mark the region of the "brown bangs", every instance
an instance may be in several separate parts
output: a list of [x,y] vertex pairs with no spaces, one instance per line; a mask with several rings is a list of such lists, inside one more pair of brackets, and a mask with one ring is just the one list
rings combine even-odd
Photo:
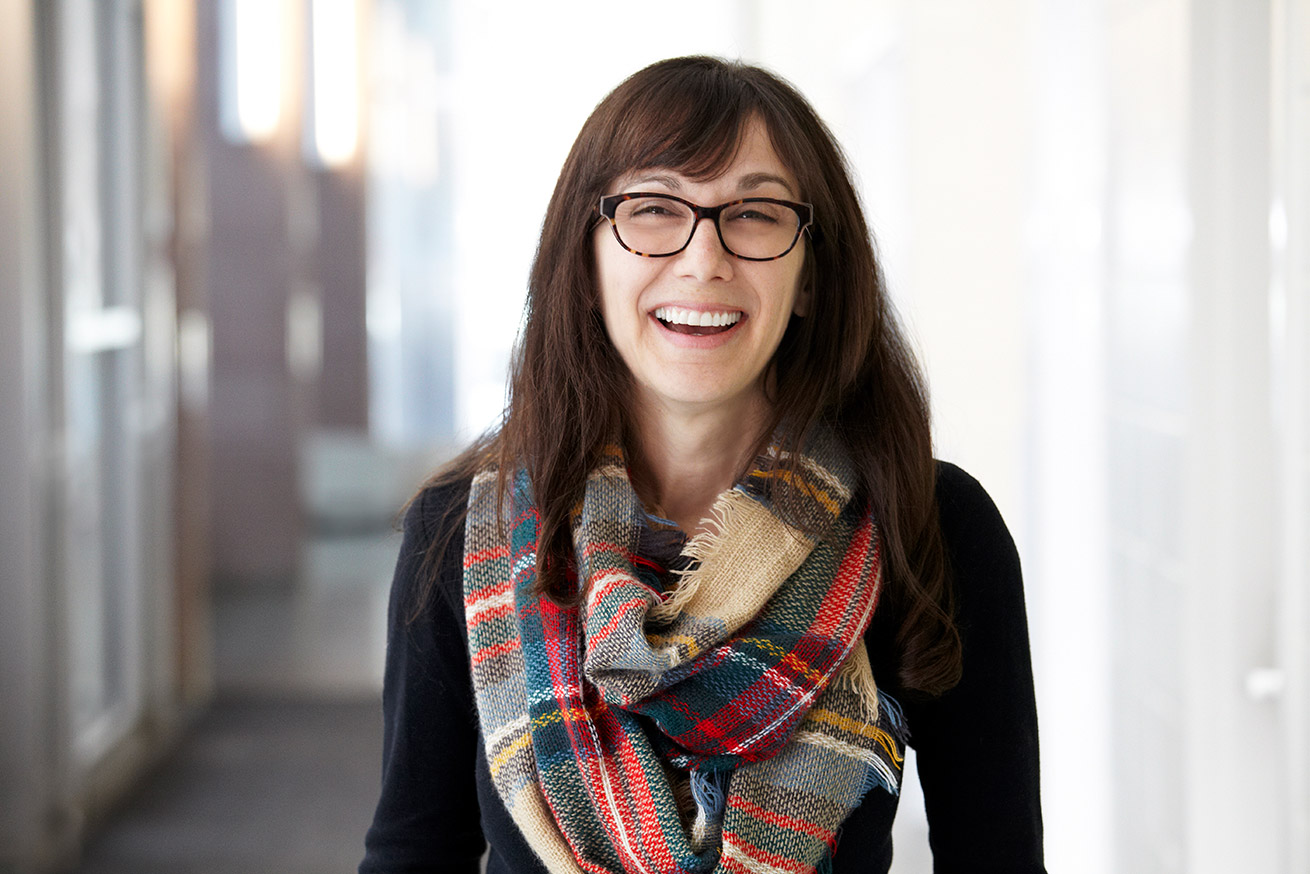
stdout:
[[586,182],[599,191],[621,175],[632,170],[657,167],[674,170],[698,181],[713,178],[723,172],[732,162],[751,118],[762,117],[773,138],[773,123],[761,94],[743,77],[725,70],[721,62],[707,60],[706,65],[691,68],[671,66],[666,70],[653,69],[636,88],[631,79],[619,86],[602,119],[592,118],[609,132],[592,167],[595,175]]

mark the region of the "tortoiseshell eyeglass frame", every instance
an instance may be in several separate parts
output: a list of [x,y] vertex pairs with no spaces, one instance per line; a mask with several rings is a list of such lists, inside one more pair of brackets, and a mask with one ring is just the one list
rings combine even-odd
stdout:
[[[784,257],[792,251],[802,234],[813,225],[813,205],[765,197],[752,197],[740,199],[709,207],[702,206],[676,196],[660,192],[631,192],[602,196],[599,203],[599,218],[608,219],[616,241],[626,250],[641,257],[656,258],[673,256],[685,250],[690,243],[701,220],[707,218],[712,220],[720,242],[726,252],[741,260],[759,262],[777,260]],[[662,253],[648,253],[633,249],[623,241],[618,232],[616,214],[619,205],[627,200],[655,197],[671,200],[684,205],[692,211],[694,218],[687,240],[676,250]],[[724,209],[747,203],[771,203],[789,208],[797,214],[798,226],[791,244],[780,254],[768,257],[749,257],[733,251],[724,238],[718,218]]]

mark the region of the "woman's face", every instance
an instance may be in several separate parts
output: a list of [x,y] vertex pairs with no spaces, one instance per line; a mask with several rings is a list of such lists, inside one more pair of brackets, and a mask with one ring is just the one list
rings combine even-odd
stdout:
[[[793,314],[802,315],[805,303],[799,290],[806,247],[800,242],[781,259],[758,262],[740,260],[723,249],[712,220],[701,220],[688,246],[673,257],[643,258],[624,249],[614,237],[608,222],[599,222],[593,240],[603,317],[609,337],[633,375],[641,408],[693,413],[712,407],[738,407],[744,415],[765,402],[763,375]],[[658,168],[633,171],[619,178],[608,193],[642,191],[672,194],[706,207],[753,195],[794,201],[803,200],[797,181],[776,155],[763,125],[757,120],[749,125],[734,161],[719,177],[696,182],[674,171]],[[678,322],[698,322],[707,313],[720,325],[701,327]]]

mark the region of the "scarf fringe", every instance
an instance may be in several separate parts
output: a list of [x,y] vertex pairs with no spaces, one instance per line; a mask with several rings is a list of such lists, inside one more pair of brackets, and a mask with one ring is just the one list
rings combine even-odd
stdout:
[[682,552],[696,562],[689,568],[678,573],[679,583],[666,599],[650,608],[647,615],[651,621],[661,624],[671,623],[679,616],[695,596],[704,577],[701,571],[703,562],[718,550],[736,527],[742,512],[741,501],[752,502],[750,498],[735,488],[726,491],[717,498],[703,524],[703,530],[688,540]]
[[696,805],[696,814],[692,831],[693,847],[698,852],[719,842],[727,798],[727,784],[731,775],[731,771],[708,771],[700,769],[695,769],[690,772],[689,786]]
[[874,678],[866,647],[859,641],[853,649],[850,655],[840,667],[833,683],[836,688],[853,692],[859,697],[867,724],[876,724],[879,718],[881,697]]
[[896,700],[880,691],[878,697],[882,713],[886,715],[886,728],[900,744],[904,745],[909,741],[910,733],[902,708]]
[[883,720],[876,729],[888,758],[878,758],[865,773],[860,790],[862,795],[879,786],[892,795],[899,796],[904,764],[904,748],[907,742],[909,733],[900,705],[890,697],[879,691],[878,697]]

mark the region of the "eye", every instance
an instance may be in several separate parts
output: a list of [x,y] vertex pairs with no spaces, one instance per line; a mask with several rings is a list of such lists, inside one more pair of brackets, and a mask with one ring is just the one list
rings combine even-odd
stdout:
[[684,205],[674,200],[657,196],[636,197],[621,203],[616,213],[616,219],[622,224],[665,227],[679,225],[687,220],[691,213]]
[[725,212],[724,218],[730,222],[746,224],[774,225],[783,221],[785,212],[789,212],[788,208],[772,202],[748,202],[733,207]]
[[632,209],[631,213],[634,217],[647,216],[655,217],[670,215],[674,214],[666,202],[646,201],[640,203]]

